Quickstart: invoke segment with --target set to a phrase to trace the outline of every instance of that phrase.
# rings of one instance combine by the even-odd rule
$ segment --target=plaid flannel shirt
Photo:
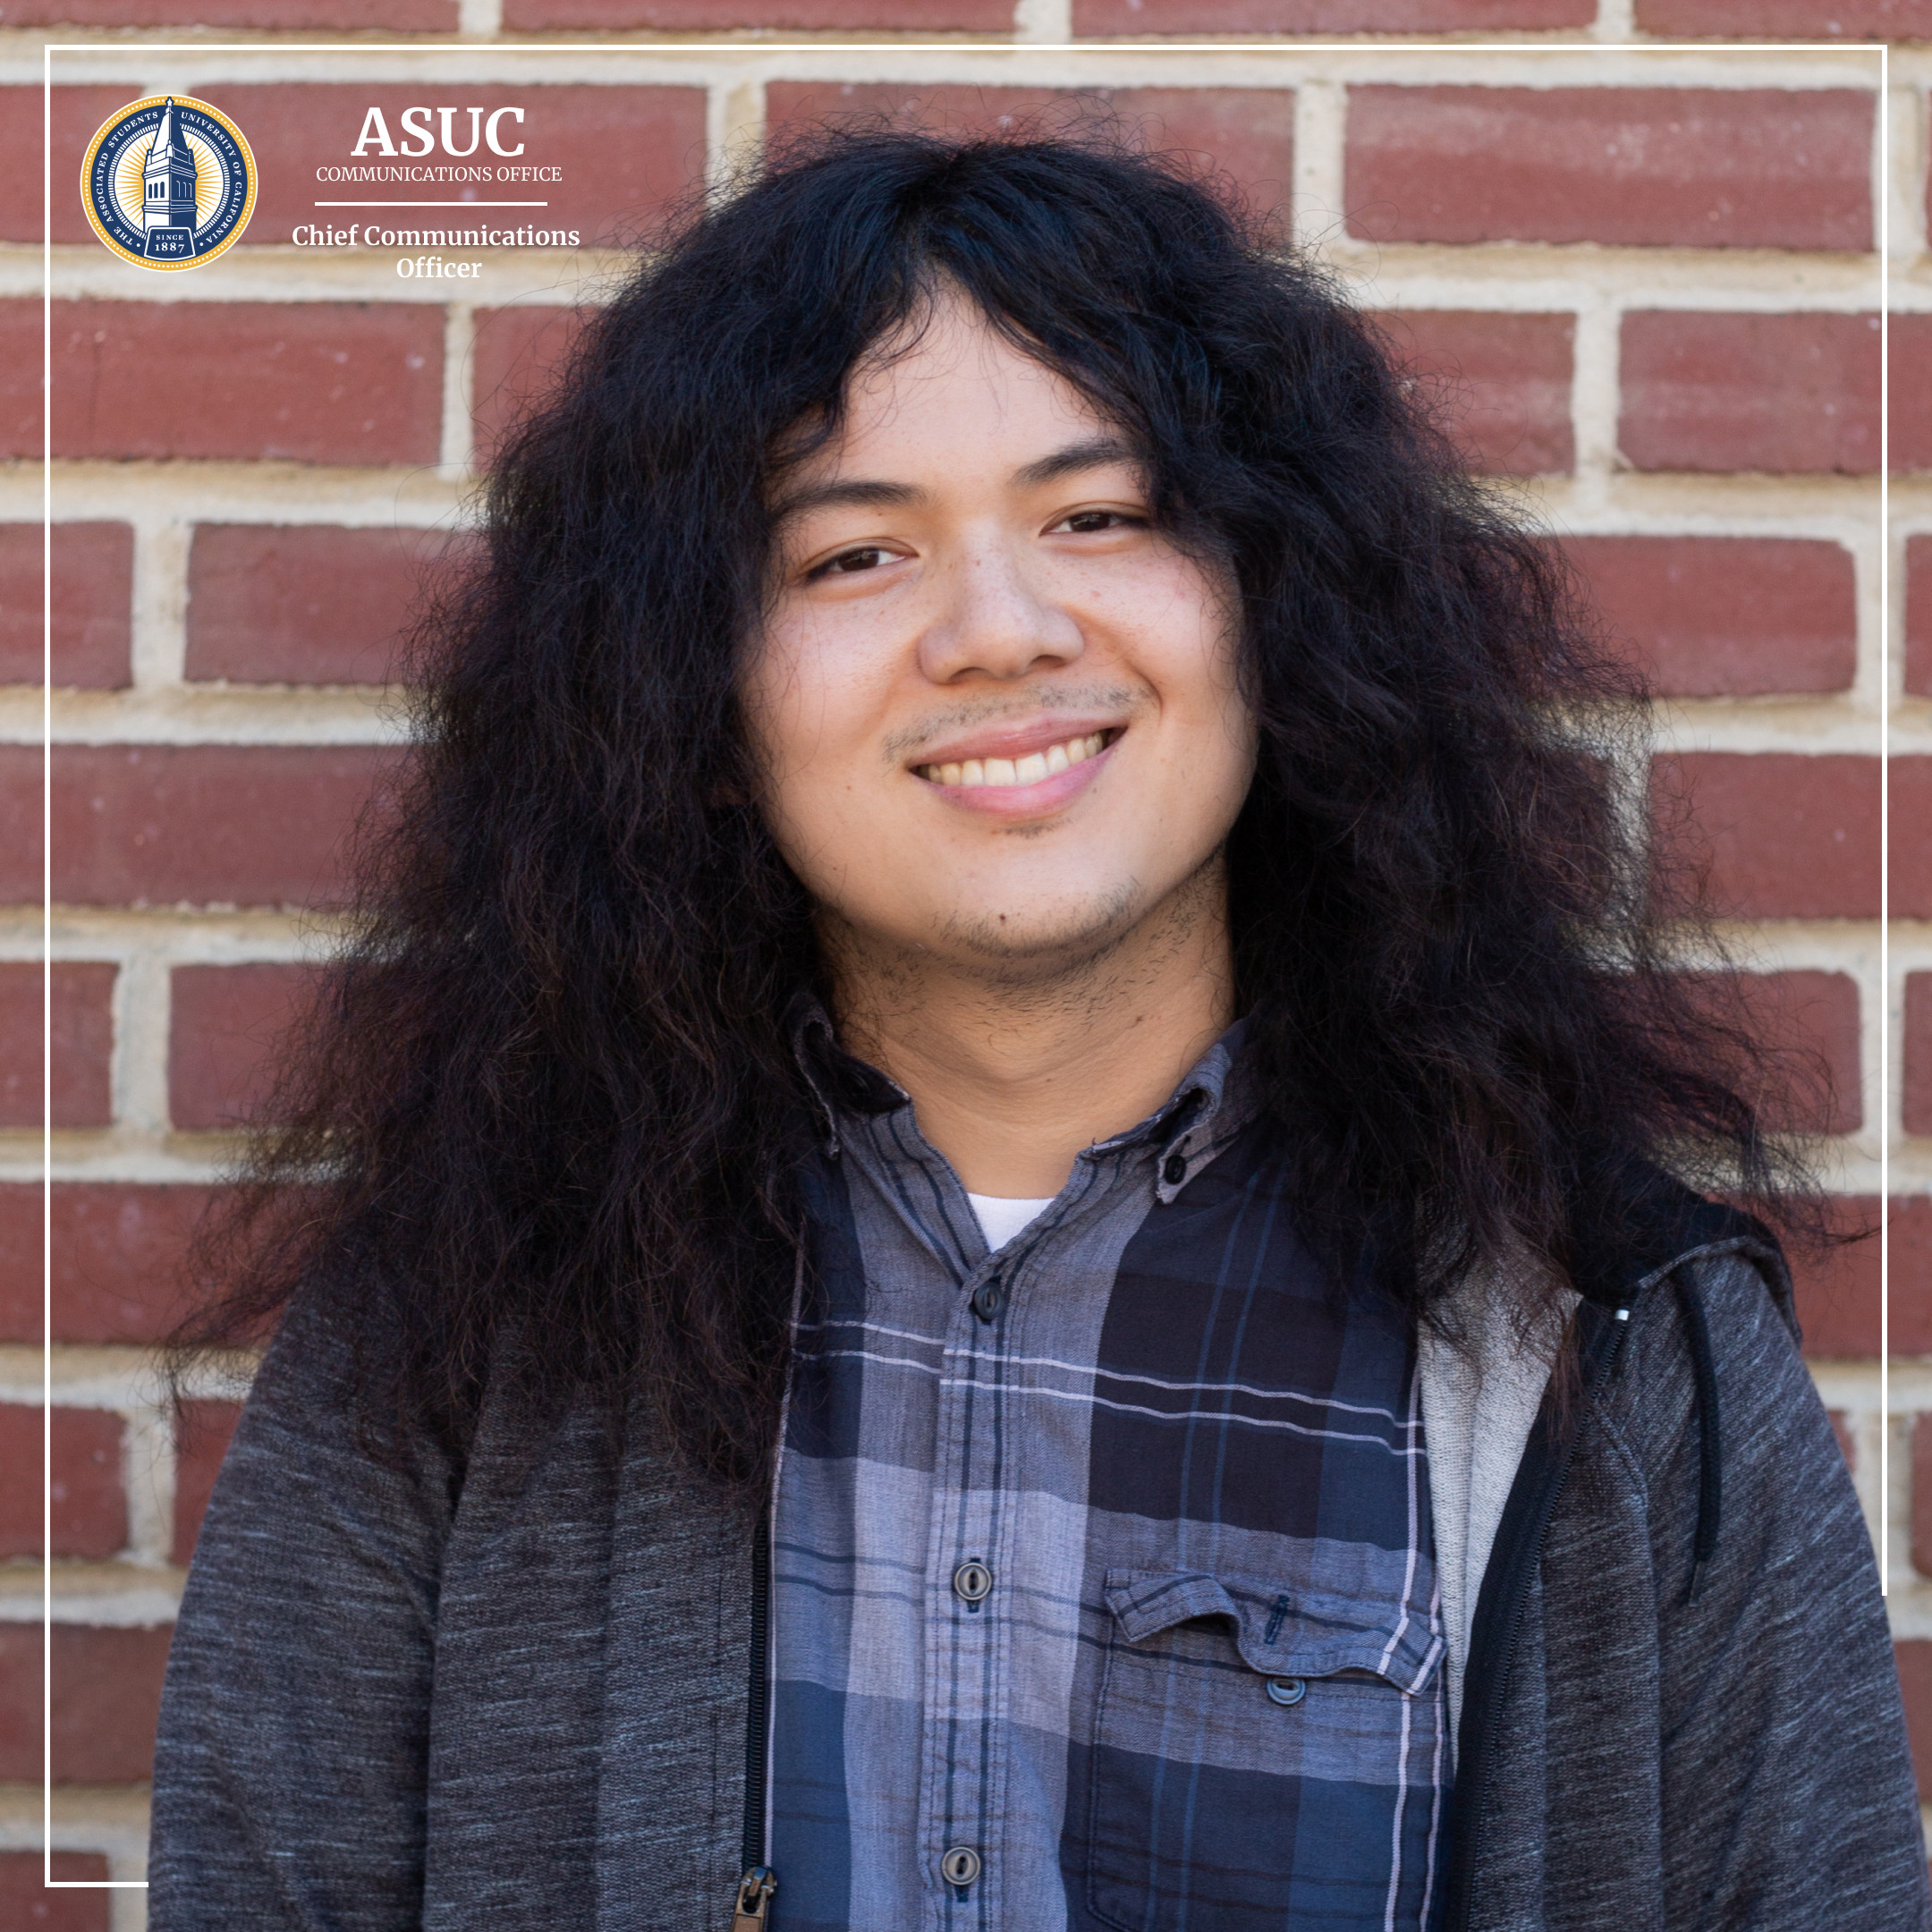
[[[919,1134],[903,1093],[837,1049],[820,1014],[799,1030],[833,1129],[811,1185],[815,1249],[809,1300],[800,1308],[774,1505],[770,1830],[777,1932],[1046,1932],[1109,1927],[1123,1932],[1425,1932],[1431,1923],[1449,1758],[1426,1465],[1412,1337],[1394,1304],[1368,1289],[1338,1294],[1297,1239],[1285,1206],[1284,1155],[1240,1075],[1237,1025],[1147,1123],[1081,1154],[1054,1206],[992,1255],[957,1176]]]

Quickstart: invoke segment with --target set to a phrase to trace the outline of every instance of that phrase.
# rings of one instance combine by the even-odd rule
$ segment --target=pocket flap
[[[1445,1646],[1438,1624],[1426,1614],[1385,1599],[1366,1599],[1283,1587],[1266,1579],[1226,1574],[1112,1570],[1106,1572],[1105,1598],[1123,1639],[1135,1644],[1188,1620],[1214,1616],[1226,1621],[1244,1663],[1267,1676],[1325,1677],[1352,1670],[1375,1674],[1408,1694],[1424,1690],[1439,1666]]]

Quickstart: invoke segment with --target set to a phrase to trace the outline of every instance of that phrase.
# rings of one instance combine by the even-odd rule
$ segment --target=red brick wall
[[[339,886],[341,842],[395,756],[385,701],[415,607],[464,530],[474,466],[552,377],[630,238],[761,132],[827,114],[877,114],[945,126],[1114,116],[1143,143],[1199,156],[1331,260],[1473,462],[1561,538],[1606,623],[1669,699],[1648,790],[1663,811],[1692,814],[1764,1010],[1812,1059],[1784,1117],[1815,1140],[1851,1230],[1891,1223],[1893,1496],[1880,1494],[1877,1243],[1854,1243],[1801,1281],[1809,1349],[1874,1526],[1894,1521],[1892,1613],[1932,1767],[1932,318],[1923,311],[1932,0],[21,0],[7,25],[137,44],[208,28],[261,36],[265,66],[145,54],[138,69],[55,56],[54,363],[53,1522],[56,1843],[72,1876],[138,1877],[147,1748],[175,1597],[234,1413],[231,1390],[208,1387],[181,1435],[155,1408],[143,1361],[175,1305],[174,1260],[299,1001]],[[38,1470],[40,1305],[39,623],[39,61],[16,47],[0,85],[0,1466]],[[584,251],[485,252],[479,278],[452,285],[398,278],[393,254],[295,249],[314,165],[342,158],[367,106],[438,98],[438,40],[518,41],[462,99],[525,105],[532,156],[565,168],[547,219],[580,230]],[[71,185],[87,137],[140,86],[200,91],[237,116],[263,165],[262,196],[244,242],[206,274],[153,277],[114,263],[89,237]],[[4,1820],[38,1816],[40,1498],[15,1480],[0,1513],[0,1920],[131,1928],[138,1893],[41,1892]],[[1877,212],[1891,210],[1894,531],[1880,530]],[[1874,56],[1749,54],[1732,43],[1766,36],[1896,42],[1890,148],[1879,141]],[[1877,719],[1894,694],[1892,971],[1880,972]],[[362,81],[359,55],[283,49],[372,30],[421,48],[423,82]],[[1692,55],[1623,51],[1615,42],[1704,42]],[[1877,1037],[1886,1018],[1901,1050],[1882,1080]],[[1235,55],[1189,50],[1204,38],[1260,43]]]

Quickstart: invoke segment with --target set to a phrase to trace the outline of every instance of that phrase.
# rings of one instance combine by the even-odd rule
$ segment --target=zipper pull
[[[777,1880],[768,1867],[758,1866],[745,1872],[740,1881],[730,1932],[767,1932],[768,1901],[776,1888]]]

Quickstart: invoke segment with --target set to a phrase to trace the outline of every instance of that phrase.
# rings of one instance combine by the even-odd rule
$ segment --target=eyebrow
[[[1016,471],[1013,481],[1023,487],[1036,487],[1089,470],[1133,460],[1128,446],[1118,437],[1106,434],[1068,445]]]
[[[810,511],[830,507],[900,507],[924,503],[929,494],[918,486],[879,479],[853,479],[804,485],[784,494],[773,510],[773,522],[781,522]],[[1021,488],[1037,487],[1068,476],[1132,460],[1131,451],[1120,438],[1105,435],[1069,445],[1019,469],[1011,480]]]
[[[924,501],[928,493],[914,485],[862,479],[836,480],[802,486],[786,493],[775,506],[771,520],[776,523],[816,509],[829,507],[897,507]]]

